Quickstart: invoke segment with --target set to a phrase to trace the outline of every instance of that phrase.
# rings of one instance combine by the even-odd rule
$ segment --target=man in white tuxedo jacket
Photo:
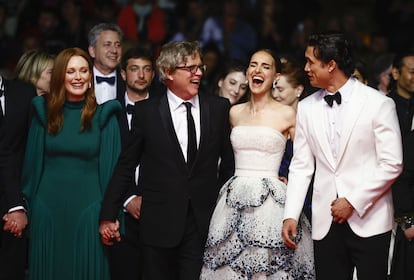
[[[312,236],[314,243],[316,274],[318,280],[351,279],[356,266],[359,280],[385,280],[387,275],[387,262],[393,218],[393,206],[390,186],[402,170],[402,146],[399,126],[394,103],[391,99],[364,85],[352,77],[354,66],[348,42],[341,33],[323,33],[310,36],[305,54],[307,62],[305,66],[311,85],[321,89],[299,103],[294,144],[294,154],[290,168],[282,234],[287,247],[296,248],[295,239],[298,235],[297,222],[301,213],[308,187],[314,174],[312,209]]]

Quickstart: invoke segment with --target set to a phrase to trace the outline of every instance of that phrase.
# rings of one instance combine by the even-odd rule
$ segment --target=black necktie
[[[185,106],[186,106],[187,116],[188,139],[187,152],[187,163],[188,167],[191,167],[195,159],[197,151],[197,145],[196,136],[195,125],[194,120],[191,113],[191,108],[192,104],[189,102],[184,102]]]
[[[110,85],[114,85],[115,83],[115,76],[110,77],[106,77],[96,76],[96,80],[98,84],[104,82],[108,83]]]
[[[127,114],[133,114],[134,110],[134,105],[129,104],[126,106],[126,110]]]
[[[333,106],[333,103],[335,100],[338,105],[342,104],[341,103],[341,96],[340,92],[337,92],[333,95],[326,95],[324,98],[328,105],[331,107]]]

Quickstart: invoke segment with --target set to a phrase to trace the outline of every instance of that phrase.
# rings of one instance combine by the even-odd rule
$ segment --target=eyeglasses
[[[199,68],[203,74],[206,70],[206,65],[204,64],[200,65],[196,65],[182,66],[177,66],[174,68],[184,70],[189,72],[193,74],[196,74]]]

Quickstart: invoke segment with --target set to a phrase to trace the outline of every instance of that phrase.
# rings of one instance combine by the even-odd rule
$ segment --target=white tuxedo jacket
[[[321,240],[328,232],[332,223],[331,208],[331,202],[338,197],[344,197],[352,204],[355,209],[348,222],[354,233],[362,237],[368,237],[391,230],[393,223],[393,207],[390,187],[402,169],[402,148],[400,130],[394,103],[392,99],[381,94],[377,91],[357,81],[353,84],[353,92],[349,99],[342,102],[345,118],[342,122],[342,127],[339,150],[336,161],[333,157],[327,134],[328,125],[323,90],[319,90],[299,103],[294,144],[294,154],[290,167],[284,218],[292,218],[297,221],[301,213],[307,190],[314,172],[315,176],[313,188],[312,211],[312,239]]]

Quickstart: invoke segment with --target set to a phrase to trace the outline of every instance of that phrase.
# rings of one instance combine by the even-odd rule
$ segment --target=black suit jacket
[[[121,155],[104,197],[100,220],[115,220],[122,203],[123,196],[133,182],[133,169],[140,163],[140,170],[139,185],[142,189],[141,228],[141,239],[146,244],[161,247],[172,247],[178,245],[183,235],[189,204],[192,208],[199,228],[203,237],[207,235],[210,218],[214,209],[219,189],[224,182],[234,174],[234,158],[230,140],[229,110],[230,105],[227,99],[211,95],[199,95],[200,109],[200,127],[201,131],[199,149],[193,166],[189,170],[183,155],[174,128],[165,91],[162,96],[136,103],[132,138],[128,146]],[[219,158],[222,160],[218,169]]]
[[[0,210],[1,216],[11,208],[18,206],[24,206],[23,196],[21,192],[20,179],[22,165],[30,122],[31,110],[31,100],[36,94],[35,88],[30,84],[25,83],[18,81],[4,80],[5,94],[5,115],[3,121],[0,125]]]

